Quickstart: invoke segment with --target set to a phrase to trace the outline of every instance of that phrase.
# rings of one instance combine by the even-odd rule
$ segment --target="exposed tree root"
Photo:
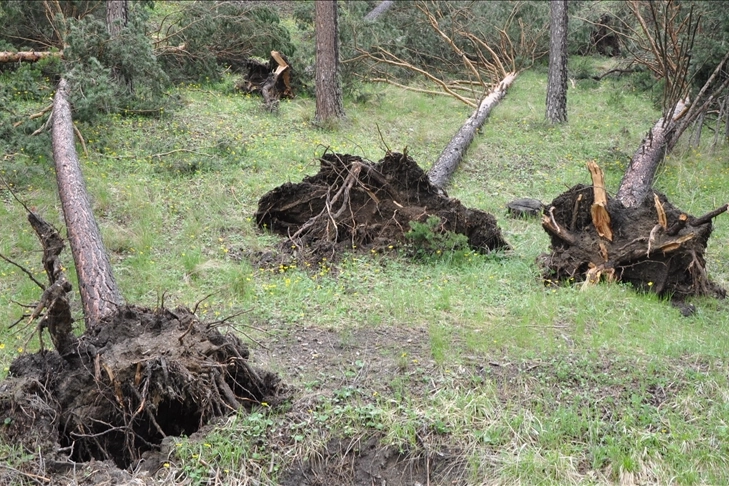
[[[64,242],[52,226],[30,212],[29,218],[44,246],[44,264],[50,281],[31,317],[39,319],[38,330],[48,329],[59,352],[43,351],[19,356],[10,366],[10,378],[0,385],[0,416],[6,421],[0,432],[9,443],[17,443],[34,452],[40,450],[55,462],[110,460],[123,469],[135,465],[146,451],[156,451],[165,437],[192,434],[211,419],[263,402],[274,405],[288,398],[290,393],[275,374],[254,369],[250,364],[248,347],[234,334],[222,334],[219,329],[227,321],[204,322],[185,307],[148,309],[129,305],[119,307],[78,338],[72,332],[72,317],[66,294],[71,289],[58,258]]]
[[[439,231],[450,231],[466,235],[471,249],[484,252],[508,247],[493,216],[480,210],[465,208],[458,200],[447,197],[443,191],[430,183],[427,176],[407,154],[389,152],[379,163],[373,164],[356,156],[328,153],[322,155],[320,172],[297,184],[285,183],[261,197],[255,217],[258,224],[287,237],[282,247],[304,261],[324,257],[333,258],[341,250],[383,250],[405,244],[411,221],[423,222],[433,215],[440,219]]]
[[[727,210],[727,204],[698,218],[685,214],[671,204],[663,194],[653,193],[645,197],[640,204],[626,208],[619,200],[608,197],[602,185],[601,171],[592,168],[594,186],[577,185],[559,196],[546,208],[542,226],[551,238],[551,253],[542,255],[539,259],[545,279],[562,280],[573,278],[591,283],[599,281],[601,277],[630,283],[638,288],[679,299],[687,296],[702,295],[724,297],[726,292],[708,279],[704,255],[708,240],[712,231],[712,219]]]

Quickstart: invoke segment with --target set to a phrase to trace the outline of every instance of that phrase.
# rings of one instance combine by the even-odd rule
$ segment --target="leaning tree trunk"
[[[69,241],[77,273],[82,306],[87,328],[93,328],[105,317],[113,313],[122,302],[121,294],[113,276],[111,264],[104,247],[100,231],[94,218],[82,175],[74,142],[74,130],[70,105],[68,99],[68,86],[65,79],[61,79],[54,99],[53,108],[52,141],[58,188],[67,229]]]
[[[339,62],[337,6],[336,0],[320,0],[315,2],[316,59],[316,109],[315,120],[320,123],[335,118],[341,118],[345,116],[342,98],[342,92],[338,74]]]
[[[671,116],[662,118],[651,128],[635,153],[628,168],[625,172],[617,192],[616,197],[624,206],[629,207],[639,205],[651,191],[656,171],[672,143],[678,120],[685,114],[686,106],[685,102],[679,102],[675,108]]]
[[[442,152],[437,160],[428,172],[428,176],[431,183],[440,188],[445,187],[460,163],[467,150],[475,137],[476,132],[483,126],[491,111],[504,97],[508,89],[516,77],[517,73],[513,72],[507,75],[481,102],[476,110],[461,127]]]
[[[182,307],[166,309],[163,302],[155,309],[123,304],[86,193],[74,144],[74,134],[66,80],[61,79],[54,101],[52,138],[59,192],[78,279],[87,330],[79,337],[71,332],[73,320],[66,293],[71,290],[58,257],[63,248],[63,240],[55,229],[30,211],[29,219],[44,246],[43,263],[49,278],[49,286],[36,282],[45,292],[29,318],[39,320],[37,330],[42,343],[43,330],[48,328],[58,353],[41,352],[34,355],[21,354],[10,366],[10,374],[17,385],[0,385],[0,415],[23,427],[0,427],[0,441],[17,444],[28,450],[39,450],[34,439],[41,432],[29,433],[31,426],[43,431],[43,456],[58,464],[60,472],[88,460],[113,460],[118,467],[136,469],[145,453],[159,451],[162,441],[170,436],[191,435],[210,420],[262,402],[274,404],[290,395],[275,374],[255,369],[248,362],[248,347],[233,333],[222,335],[218,329],[233,316],[213,322],[200,320],[193,310]],[[151,455],[144,459],[152,469],[161,467]]]
[[[377,19],[394,5],[394,0],[383,0],[372,10],[364,16],[363,20],[366,22],[373,22],[377,20]]]

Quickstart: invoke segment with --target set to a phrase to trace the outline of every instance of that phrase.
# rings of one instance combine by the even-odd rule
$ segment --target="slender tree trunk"
[[[106,0],[106,20],[107,30],[111,38],[116,37],[127,24],[128,20],[128,0]]]
[[[367,13],[363,19],[366,22],[373,22],[377,20],[377,19],[394,5],[394,0],[383,0],[372,10],[368,14]]]
[[[690,142],[690,146],[695,148],[699,147],[701,139],[701,134],[703,126],[706,112],[702,112],[694,123],[694,132],[691,138]]]
[[[551,123],[567,122],[567,31],[568,23],[567,0],[550,0],[550,38],[549,67],[546,106],[546,118]]]
[[[94,328],[102,318],[115,310],[123,302],[112,272],[110,261],[103,245],[101,234],[93,215],[74,143],[74,131],[70,105],[68,101],[68,87],[65,79],[61,79],[53,103],[52,141],[58,188],[67,229],[68,237],[76,269],[83,310],[87,328]]]
[[[317,0],[315,5],[316,57],[316,111],[315,120],[319,123],[335,118],[345,117],[343,106],[341,87],[338,74],[339,64],[337,5],[336,0]]]
[[[460,163],[468,148],[472,142],[478,129],[482,127],[489,115],[492,108],[502,100],[511,84],[516,77],[516,73],[509,73],[489,94],[479,105],[476,110],[461,127],[443,151],[428,173],[429,180],[434,185],[441,188],[445,187]]]

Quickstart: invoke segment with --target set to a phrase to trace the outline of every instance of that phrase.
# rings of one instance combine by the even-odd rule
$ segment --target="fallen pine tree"
[[[412,223],[438,222],[433,225],[433,232],[441,234],[452,233],[464,235],[471,249],[482,252],[508,248],[494,217],[484,211],[466,208],[457,200],[446,196],[443,191],[430,182],[426,173],[405,153],[388,152],[380,162],[373,164],[357,156],[327,153],[320,158],[320,172],[296,184],[288,182],[265,194],[259,201],[255,218],[260,227],[269,229],[286,237],[282,247],[285,251],[293,253],[297,259],[305,261],[336,257],[342,251],[378,251],[406,246]]]
[[[729,86],[729,79],[722,75],[729,56],[728,51],[691,102],[688,96],[688,68],[691,49],[682,44],[680,52],[673,52],[681,68],[678,74],[662,63],[656,70],[676,88],[666,92],[667,106],[662,117],[651,127],[637,149],[624,173],[614,198],[608,195],[601,169],[594,163],[587,164],[592,176],[593,186],[577,185],[559,196],[545,208],[542,226],[551,238],[551,253],[540,257],[545,279],[552,281],[573,278],[595,283],[602,278],[630,283],[635,287],[680,300],[687,296],[702,295],[725,297],[726,291],[708,279],[704,254],[713,228],[712,219],[728,210],[729,205],[725,204],[699,217],[691,216],[672,205],[665,195],[653,190],[654,175],[666,155],[672,151],[687,128],[696,121]],[[657,56],[657,60],[670,61],[671,55]]]
[[[164,296],[155,310],[126,304],[118,288],[91,209],[74,144],[74,134],[66,81],[62,78],[54,99],[52,141],[59,193],[78,279],[86,330],[78,337],[74,332],[74,319],[69,299],[72,288],[59,257],[65,244],[58,231],[29,209],[28,218],[43,247],[43,264],[49,284],[42,284],[18,264],[43,291],[40,300],[12,326],[24,321],[36,327],[42,349],[38,353],[23,353],[10,365],[9,378],[0,384],[0,416],[6,420],[0,432],[5,443],[15,444],[64,470],[72,470],[78,462],[95,460],[112,462],[121,468],[136,468],[145,454],[147,467],[156,468],[166,457],[155,462],[149,454],[158,452],[166,437],[192,434],[214,417],[223,416],[264,401],[272,405],[286,398],[288,391],[276,375],[250,366],[248,348],[234,333],[222,333],[230,318],[206,322],[197,315],[197,307],[165,308]],[[49,332],[55,351],[44,350],[43,334]]]

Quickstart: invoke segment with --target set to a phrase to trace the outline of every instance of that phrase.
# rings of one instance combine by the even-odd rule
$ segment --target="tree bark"
[[[377,19],[394,5],[394,0],[383,0],[372,10],[368,14],[367,13],[363,19],[366,22],[373,22],[377,20]]]
[[[52,143],[58,188],[67,229],[68,237],[77,273],[83,311],[86,322],[87,329],[95,327],[102,318],[115,310],[123,302],[112,272],[110,261],[104,247],[100,231],[94,218],[74,144],[74,131],[70,105],[68,101],[68,87],[65,79],[61,79],[53,103]]]
[[[128,20],[128,0],[106,0],[106,20],[107,30],[111,38],[113,38],[117,36],[127,24]]]
[[[561,123],[567,121],[567,33],[568,22],[567,0],[550,0],[550,44],[548,80],[546,104],[546,118],[551,123]]]
[[[47,57],[63,57],[63,51],[52,52],[46,51],[21,51],[19,52],[0,52],[0,63],[21,62],[34,62]]]
[[[492,108],[502,100],[517,74],[513,72],[507,75],[481,102],[476,110],[461,127],[442,152],[437,160],[428,172],[428,176],[431,183],[440,188],[444,188],[459,165],[465,153],[472,142],[478,129],[482,127],[489,115]]]
[[[675,108],[672,115],[668,118],[662,117],[649,131],[632,158],[631,162],[624,174],[615,197],[626,207],[631,207],[640,204],[651,191],[656,170],[663,159],[675,133],[677,120],[684,114],[687,105],[681,101]]]
[[[341,118],[345,116],[343,106],[341,85],[338,77],[339,61],[337,8],[336,0],[317,0],[315,5],[316,57],[316,112],[315,119],[318,124],[333,118]]]

